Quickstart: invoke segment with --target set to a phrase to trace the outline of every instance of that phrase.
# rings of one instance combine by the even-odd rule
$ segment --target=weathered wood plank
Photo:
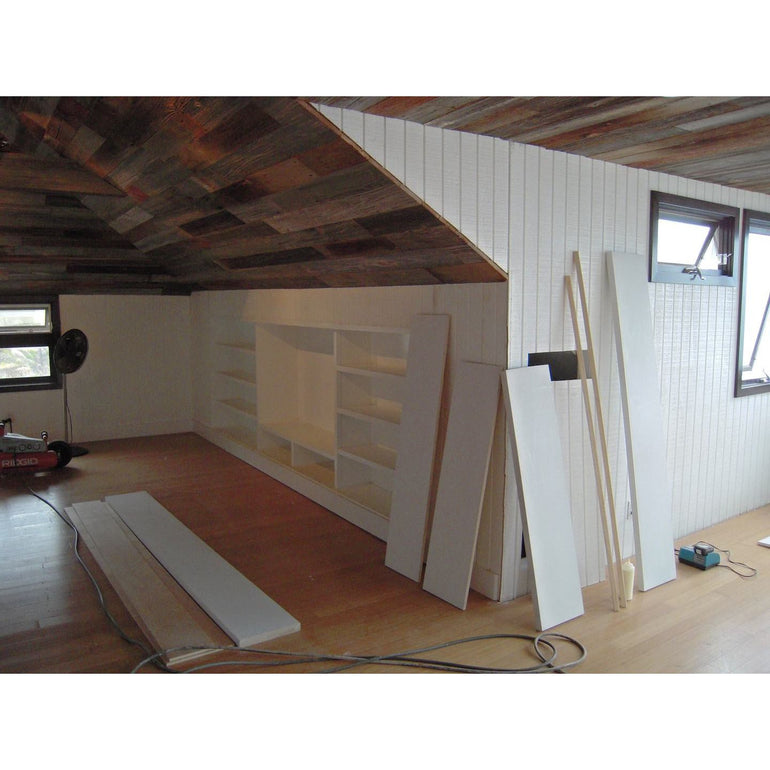
[[[0,165],[0,188],[44,192],[80,193],[113,196],[120,196],[124,193],[105,180],[73,163],[50,159],[42,159],[16,153],[4,153]]]

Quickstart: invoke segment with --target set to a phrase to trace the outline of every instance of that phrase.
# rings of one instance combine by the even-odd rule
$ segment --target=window
[[[735,208],[653,191],[651,197],[650,252],[650,280],[656,282],[683,283],[698,285],[710,284],[714,285],[735,286],[739,210]]]
[[[770,214],[750,211],[744,211],[743,246],[739,311],[739,329],[735,392],[736,397],[770,390]]]
[[[52,353],[59,331],[58,299],[54,298],[35,299],[14,301],[0,299],[0,392],[53,388],[61,387],[61,377],[52,364]]]

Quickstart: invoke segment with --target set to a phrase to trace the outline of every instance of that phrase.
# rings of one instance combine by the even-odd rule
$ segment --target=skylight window
[[[735,258],[737,251],[737,226],[739,211],[733,208],[653,191],[651,195],[650,262],[650,280],[660,282],[727,285],[735,285]]]

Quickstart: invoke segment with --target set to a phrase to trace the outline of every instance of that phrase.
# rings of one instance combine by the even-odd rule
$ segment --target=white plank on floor
[[[415,315],[410,328],[405,391],[399,434],[399,445],[394,473],[385,562],[386,566],[416,581],[420,580],[424,561],[428,518],[448,340],[449,315]]]
[[[533,594],[536,627],[542,631],[583,614],[584,610],[571,516],[569,494],[552,384],[548,365],[507,370],[503,375],[503,380],[509,432],[523,523],[526,551],[530,564],[534,587]]]
[[[454,382],[435,508],[430,534],[423,588],[459,608],[466,609],[489,465],[500,391],[500,370],[498,366],[459,361]]]
[[[299,631],[300,623],[219,555],[145,491],[105,497],[105,502],[112,508],[166,569],[238,646],[249,646]]]
[[[667,469],[660,390],[652,325],[647,275],[647,258],[643,255],[608,253],[607,268],[615,332],[625,430],[635,541],[636,582],[639,589],[645,591],[676,578],[672,516],[672,491]]]
[[[226,635],[171,577],[107,504],[100,501],[75,503],[65,510],[86,546],[155,651],[164,653],[162,657],[166,664],[172,666],[212,653],[218,647],[228,646],[233,644]]]

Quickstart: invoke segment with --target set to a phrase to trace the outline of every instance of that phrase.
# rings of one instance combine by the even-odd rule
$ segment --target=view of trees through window
[[[50,377],[50,363],[48,347],[20,347],[18,348],[0,348],[0,379],[11,379],[33,377]]]
[[[50,387],[55,381],[55,374],[52,370],[51,361],[51,351],[55,336],[54,321],[58,308],[55,300],[41,302],[33,301],[13,303],[0,301],[0,390],[9,391],[26,388]]]

